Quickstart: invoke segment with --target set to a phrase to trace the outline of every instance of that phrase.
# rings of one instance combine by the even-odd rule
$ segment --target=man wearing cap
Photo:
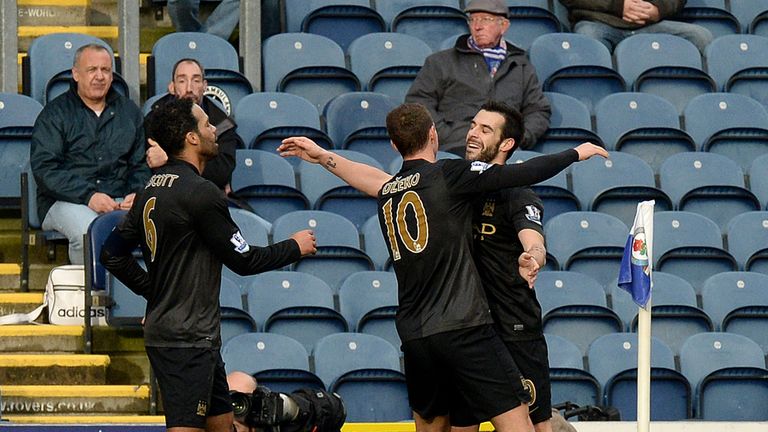
[[[464,10],[468,15],[469,35],[459,36],[453,48],[438,52],[428,57],[406,96],[406,102],[421,103],[427,107],[435,121],[441,144],[441,150],[463,155],[466,133],[473,117],[488,99],[497,99],[518,110],[523,116],[525,125],[525,136],[520,148],[530,149],[548,128],[551,112],[549,102],[544,95],[533,66],[529,63],[524,50],[504,40],[503,35],[509,27],[508,10],[505,0],[472,0]]]

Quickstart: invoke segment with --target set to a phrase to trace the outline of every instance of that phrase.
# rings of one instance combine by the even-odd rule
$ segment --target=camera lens
[[[232,405],[235,417],[241,417],[246,415],[250,410],[250,395],[244,393],[236,392],[232,392],[231,395]]]

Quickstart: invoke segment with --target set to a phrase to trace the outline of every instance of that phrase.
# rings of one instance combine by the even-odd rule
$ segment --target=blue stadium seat
[[[744,336],[730,333],[712,332],[691,336],[682,347],[680,355],[680,370],[688,379],[694,391],[695,416],[704,420],[753,421],[764,421],[768,419],[768,412],[764,409],[768,404],[768,373],[763,352],[755,342]]]
[[[727,35],[716,39],[707,46],[708,69],[710,74],[717,82],[719,91],[742,94],[760,102],[764,107],[768,107],[768,37],[744,34],[745,35]],[[741,4],[756,4],[756,2],[737,2]]]
[[[564,213],[557,216],[548,221],[544,228],[548,251],[557,259],[563,270],[575,271],[591,275],[602,285],[606,285],[616,277],[629,230],[625,224],[615,217],[607,214],[582,211]]]
[[[604,288],[592,278],[583,274],[572,272],[552,271],[540,272],[536,285],[537,295],[542,308],[544,332],[564,337],[578,346],[583,354],[591,343],[598,335],[622,331],[623,327],[621,320],[607,305]]]
[[[264,331],[288,336],[302,343],[310,351],[318,339],[328,334],[348,330],[347,322],[334,308],[333,291],[326,283],[313,275],[299,272],[272,271],[249,278],[246,288],[249,313]]]
[[[320,117],[317,107],[305,98],[288,93],[270,92],[262,92],[249,95],[242,99],[238,104],[235,118],[238,123],[238,132],[249,149],[256,149],[274,153],[284,138],[292,136],[305,136],[313,140],[322,147],[329,149],[333,147],[331,140],[321,128]],[[285,159],[294,167],[298,165],[300,159],[296,158]]]
[[[756,101],[746,96],[732,93],[713,93],[694,98],[686,108],[684,113],[686,128],[702,151],[721,154],[739,163],[743,170],[747,169],[752,160],[768,152],[768,111]]]
[[[752,255],[764,248],[768,245],[768,211],[757,211],[743,213],[734,217],[728,224],[726,232],[727,236],[728,250],[738,263],[741,269],[746,269],[746,263]]]
[[[19,212],[21,208],[21,191],[20,178],[25,166],[29,164],[29,156],[32,132],[35,121],[42,108],[42,104],[27,96],[9,93],[0,93],[0,209],[12,209]]]
[[[347,422],[374,422],[411,420],[411,412],[408,402],[405,377],[400,371],[400,360],[397,350],[387,341],[376,336],[358,333],[340,333],[327,336],[318,341],[313,352],[316,373],[323,381],[329,390],[336,392],[344,399],[347,411]]]
[[[600,404],[602,403],[600,384],[591,374],[584,369],[583,362],[583,354],[578,346],[564,337],[545,333],[545,338],[548,348],[548,357],[550,369],[551,393],[551,400],[553,405],[569,401],[581,406]]]
[[[543,216],[542,221],[544,225],[551,219],[558,215],[563,213],[582,210],[581,204],[576,196],[569,188],[567,176],[569,168],[546,180],[531,187],[543,202],[545,210]],[[519,163],[535,157],[542,156],[540,152],[521,150],[516,150],[507,160],[506,164]]]
[[[747,211],[760,210],[760,200],[745,187],[743,169],[732,160],[720,154],[703,152],[686,152],[672,155],[665,160],[659,171],[659,185],[671,198],[677,209],[702,214],[716,223],[724,232],[729,221],[735,216]]]
[[[668,100],[654,94],[648,93],[627,92],[608,95],[596,106],[596,130],[608,149],[634,154],[644,160],[656,171],[667,157],[676,153],[696,150],[696,146],[692,138],[685,132],[681,130],[678,111]]]
[[[627,226],[632,226],[638,202],[650,199],[656,199],[655,211],[672,210],[672,202],[665,193],[655,187],[655,180],[653,169],[640,158],[632,154],[620,152],[611,152],[609,159],[595,158],[571,166],[572,190],[581,203],[581,207],[592,211],[604,213],[617,217]]]
[[[761,274],[756,272],[724,272],[712,276],[705,281],[701,291],[701,299],[703,308],[712,318],[718,331],[740,334],[748,337],[759,344],[764,352],[768,354],[768,334],[765,330],[768,326],[768,275]]]
[[[369,92],[353,92],[337,96],[326,105],[324,113],[328,133],[333,141],[336,148],[352,150],[366,154],[377,160],[381,166],[388,166],[398,153],[392,146],[386,128],[386,117],[389,112],[396,107],[396,103],[387,95]]]
[[[703,70],[701,54],[694,44],[687,40],[674,35],[654,33],[655,34],[636,34],[621,41],[616,47],[614,53],[616,59],[617,69],[634,91],[654,94],[669,100],[681,112],[693,97],[717,90],[714,80]]]
[[[386,242],[380,228],[379,220],[377,215],[373,215],[364,223],[360,230],[363,237],[364,245],[364,249],[366,253],[372,260],[375,266],[376,270],[387,271],[391,271],[392,267],[389,253]]]
[[[721,229],[711,220],[699,214],[685,211],[666,211],[656,213],[654,219],[654,232],[653,257],[656,270],[671,273],[681,277],[690,283],[698,293],[704,281],[711,275],[725,271],[734,271],[738,269],[735,258],[723,249]]]
[[[116,225],[120,222],[127,212],[120,210],[103,214],[94,219],[89,226],[86,234],[87,238],[87,245],[86,274],[90,275],[88,284],[95,291],[103,290],[110,299],[112,304],[108,309],[107,323],[112,326],[139,326],[144,316],[146,307],[146,299],[136,294],[110,274],[102,265],[99,258],[103,244]],[[145,268],[143,260],[139,259],[140,265]]]
[[[368,218],[376,213],[377,205],[377,199],[367,195],[353,188],[320,165],[301,161],[298,166],[300,188],[307,198],[314,209],[328,211],[339,214],[350,220],[359,229]],[[352,150],[337,150],[337,154],[351,160],[369,165],[382,169],[381,164],[369,155]]]
[[[275,154],[259,150],[236,150],[236,163],[231,182],[232,193],[240,200],[244,201],[253,211],[270,222],[291,211],[306,210],[310,208],[308,200],[296,187],[294,170],[288,161]]]
[[[604,404],[620,409],[622,421],[633,421],[637,419],[637,386],[638,338],[636,333],[614,333],[601,336],[590,344],[588,355],[590,371],[599,381],[603,389]],[[684,420],[692,417],[692,394],[691,387],[686,378],[675,370],[675,363],[673,351],[661,340],[651,337],[651,409],[651,421]]]
[[[653,284],[651,301],[653,306],[685,306],[698,309],[697,304],[696,292],[689,282],[675,275],[658,271],[652,273]],[[618,287],[617,280],[610,284],[608,292],[611,298],[612,309],[616,312],[625,324],[627,331],[630,331],[636,322],[635,320],[638,313],[638,306],[627,291]]]
[[[282,33],[271,36],[264,41],[262,52],[264,76],[264,89],[271,92],[275,91],[291,93],[304,97],[316,107],[318,112],[322,112],[326,103],[335,96],[351,91],[361,91],[361,84],[352,71],[347,70],[343,50],[334,41],[323,36],[306,33]]]
[[[269,244],[268,235],[269,237],[269,227],[253,213],[244,209],[234,208],[229,208],[230,215],[237,226],[238,226],[243,237],[249,244],[263,247]]]
[[[308,353],[302,344],[288,336],[272,333],[248,333],[235,337],[222,347],[222,355],[227,373],[235,371],[241,371],[253,375],[257,378],[259,385],[267,386],[271,391],[286,392],[292,392],[302,387],[325,388],[321,380],[310,371]]]
[[[50,80],[60,73],[70,74],[76,50],[82,46],[93,43],[106,47],[112,56],[113,51],[107,43],[96,37],[78,33],[52,33],[35,38],[28,49],[27,56],[23,62],[23,83],[24,93],[43,104],[52,99],[46,93],[46,89]],[[115,63],[113,59],[113,71],[116,71]]]
[[[750,189],[759,199],[762,207],[768,210],[768,176],[764,175],[764,173],[768,172],[768,154],[765,154],[754,159],[750,165],[747,174],[749,175]]]
[[[557,17],[549,10],[548,0],[507,0],[509,14],[510,26],[508,30],[505,34],[505,39],[522,48],[528,50],[535,39],[544,34],[560,32],[565,30]]]
[[[400,347],[401,343],[395,327],[395,316],[398,304],[398,284],[394,273],[382,271],[368,271],[351,274],[343,283],[339,290],[339,311],[348,321],[350,330],[382,337],[396,347]]]
[[[233,110],[242,98],[253,92],[251,84],[240,71],[239,58],[233,46],[226,40],[210,34],[197,32],[174,32],[166,35],[157,40],[152,49],[152,53],[147,60],[147,89],[149,97],[164,92],[172,77],[173,67],[176,62],[184,58],[192,58],[200,62],[204,69],[208,86],[205,93],[221,102],[227,112],[231,114]],[[217,88],[222,94],[217,95]]]
[[[572,148],[586,141],[592,142],[599,145],[603,145],[602,140],[592,130],[590,112],[588,108],[577,99],[563,93],[545,92],[545,96],[549,99],[551,108],[550,124],[545,134],[537,141],[532,150],[542,153],[553,153]]]
[[[457,0],[434,0],[416,3],[410,0],[390,0],[385,2],[377,2],[377,8],[385,18],[395,11],[396,15],[390,21],[390,31],[412,35],[424,41],[435,51],[439,50],[442,42],[450,36],[468,33],[466,15],[461,11]]]
[[[348,50],[350,68],[360,80],[362,86],[367,91],[386,94],[399,103],[404,100],[405,95],[423,64],[426,57],[432,54],[432,49],[424,42],[416,37],[401,33],[372,33],[360,37],[351,43]]]
[[[221,312],[221,328],[220,332],[223,345],[233,338],[240,335],[257,331],[258,327],[252,317],[247,312],[240,308],[223,306],[220,308]]]
[[[568,33],[553,33],[540,36],[533,42],[529,51],[529,56],[545,91],[564,93],[572,96],[583,102],[593,113],[598,101],[610,94],[625,91],[626,85],[624,80],[612,67],[611,55],[606,47],[596,40],[583,35]]]
[[[238,283],[232,279],[223,275],[221,281],[219,301],[221,307],[230,307],[244,309],[242,292]]]
[[[738,19],[730,12],[729,12],[724,0],[687,0],[685,5],[679,16],[680,20],[702,26],[710,30],[712,34],[715,38],[725,35],[740,33],[741,26]]]
[[[352,222],[338,214],[325,211],[313,210],[292,212],[280,217],[274,222],[272,234],[274,243],[286,239],[294,232],[305,229],[312,229],[315,235],[318,249],[317,254],[306,256],[290,267],[294,270],[310,273],[323,279],[333,290],[337,290],[348,275],[358,271],[375,270],[372,261],[360,248],[359,232]]]
[[[322,35],[335,41],[345,52],[352,41],[365,34],[386,31],[387,26],[382,17],[371,6],[369,0],[285,0],[284,5],[287,26],[289,32],[302,32]]]
[[[741,33],[747,33],[764,36],[768,36],[768,4],[764,4],[760,2],[746,1],[732,1],[730,7],[731,12],[740,22],[742,29]]]

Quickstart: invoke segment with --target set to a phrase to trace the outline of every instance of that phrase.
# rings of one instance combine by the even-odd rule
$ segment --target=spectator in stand
[[[504,40],[503,36],[509,27],[508,8],[505,0],[472,0],[465,9],[468,14],[469,35],[459,36],[454,47],[429,56],[406,95],[405,102],[420,103],[428,108],[436,125],[442,150],[464,155],[466,133],[474,116],[488,99],[500,100],[523,114],[525,126],[524,139],[519,148],[530,149],[549,127],[551,111],[549,102],[544,95],[534,69],[528,60],[524,50]]]
[[[186,98],[191,100],[202,108],[209,117],[209,121],[216,127],[217,141],[219,146],[218,155],[206,164],[202,176],[215,184],[221,189],[229,193],[229,184],[235,165],[235,149],[246,147],[236,131],[237,126],[234,120],[210,98],[204,95],[207,84],[202,65],[196,60],[189,58],[180,59],[174,66],[171,81],[168,85],[168,95],[160,99],[152,106],[152,110],[177,98]],[[154,142],[150,140],[150,147],[147,151],[147,163],[153,169],[163,165],[167,162],[169,156]]]
[[[31,168],[38,186],[38,212],[43,229],[59,231],[69,239],[69,261],[74,264],[83,264],[83,236],[91,222],[100,214],[119,209],[130,209],[137,191],[142,190],[150,174],[144,159],[145,144],[141,112],[134,102],[116,92],[111,85],[113,80],[112,57],[106,48],[97,44],[87,44],[76,51],[72,70],[73,80],[69,90],[48,103],[37,118],[33,131],[30,155]]]
[[[240,9],[240,0],[222,0],[203,24],[199,21],[200,0],[168,0],[168,11],[176,31],[183,32],[203,32],[218,36],[224,39],[229,39],[239,21]]]
[[[668,19],[678,15],[685,5],[686,0],[559,0],[562,4],[568,8],[570,21],[574,32],[591,37],[602,42],[611,52],[620,41],[634,34],[643,33],[666,33],[685,38],[694,44],[704,54],[706,46],[712,41],[713,36],[709,30],[702,26]]]

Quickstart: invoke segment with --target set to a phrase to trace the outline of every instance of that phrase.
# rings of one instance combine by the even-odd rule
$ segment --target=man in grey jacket
[[[559,0],[569,11],[569,19],[575,33],[583,34],[598,40],[605,45],[612,51],[620,41],[636,33],[666,33],[682,37],[692,42],[703,54],[708,43],[712,41],[713,36],[709,30],[701,26],[683,22],[668,20],[681,12],[687,0]]]
[[[469,35],[459,36],[453,48],[438,52],[428,57],[406,96],[406,102],[420,103],[427,107],[435,121],[441,145],[439,149],[464,155],[466,132],[473,117],[487,100],[494,99],[502,101],[521,112],[524,118],[525,134],[521,148],[530,149],[548,128],[551,113],[549,101],[544,95],[534,69],[527,59],[525,51],[504,40],[503,36],[510,25],[507,6],[505,0],[472,0],[465,9],[468,14]]]

